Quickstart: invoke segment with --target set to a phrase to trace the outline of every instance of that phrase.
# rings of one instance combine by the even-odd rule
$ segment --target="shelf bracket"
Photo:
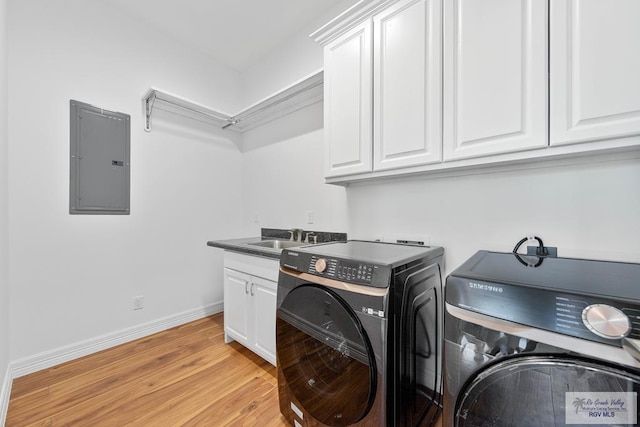
[[[238,119],[230,118],[229,117],[226,124],[222,126],[222,129],[226,129],[237,124],[239,121]]]
[[[145,131],[150,132],[151,130],[151,117],[157,94],[156,90],[150,90],[144,98],[145,120],[145,125],[144,127]]]

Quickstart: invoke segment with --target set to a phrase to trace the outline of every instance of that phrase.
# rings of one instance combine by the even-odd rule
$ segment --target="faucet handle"
[[[302,242],[302,238],[303,230],[298,228],[293,228],[288,232],[292,234],[291,235],[290,240],[294,240],[300,242]]]

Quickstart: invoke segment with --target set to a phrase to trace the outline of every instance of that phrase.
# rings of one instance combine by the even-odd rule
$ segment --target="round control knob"
[[[609,339],[617,339],[625,337],[631,331],[631,324],[629,318],[620,310],[611,306],[603,304],[594,304],[585,308],[582,313],[582,318],[583,322],[587,328],[598,336]]]
[[[327,266],[327,264],[326,259],[322,258],[319,258],[315,263],[315,268],[316,272],[321,273],[325,271]]]

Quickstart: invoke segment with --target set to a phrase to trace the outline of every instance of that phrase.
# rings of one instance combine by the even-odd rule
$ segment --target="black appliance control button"
[[[586,307],[582,313],[582,320],[586,327],[595,334],[601,337],[611,339],[619,339],[628,335],[631,330],[631,324],[629,318],[620,310],[607,304],[594,304]]]

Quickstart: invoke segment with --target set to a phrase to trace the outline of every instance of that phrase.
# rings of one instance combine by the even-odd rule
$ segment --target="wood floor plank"
[[[61,412],[88,400],[94,399],[108,392],[112,398],[130,395],[132,384],[140,383],[140,378],[151,375],[164,375],[161,382],[169,382],[182,371],[182,375],[196,374],[209,359],[208,354],[201,354],[200,350],[218,348],[221,354],[223,350],[222,346],[216,346],[203,335],[200,340],[189,344],[181,342],[174,350],[153,355],[142,353],[122,361],[120,365],[111,364],[105,367],[100,365],[101,358],[98,357],[94,367],[85,371],[76,372],[76,376],[49,385],[49,399],[36,408],[30,408],[26,406],[18,407],[11,415],[19,422],[29,422],[39,419],[45,414],[52,412]],[[218,357],[215,353],[210,357]]]
[[[263,407],[265,403],[263,397],[267,394],[271,394],[276,390],[274,386],[265,381],[261,378],[255,377],[250,382],[228,394],[221,396],[214,401],[210,402],[209,406],[198,414],[187,421],[184,425],[200,426],[205,425],[240,425],[243,420],[249,421],[249,418],[254,419],[254,413]]]
[[[179,384],[180,379],[190,376],[198,378],[203,371],[213,364],[220,356],[216,354],[198,352],[189,357],[172,364],[159,367],[151,372],[145,374],[140,371],[118,377],[116,381],[108,383],[103,389],[100,383],[92,387],[89,393],[82,393],[79,398],[72,400],[75,404],[70,407],[66,404],[64,410],[54,417],[55,425],[83,425],[81,421],[105,418],[113,408],[122,408],[124,402],[133,402],[145,395],[163,387],[173,387]],[[108,392],[109,400],[105,402],[103,396]],[[67,419],[77,421],[67,423]],[[71,402],[67,399],[65,403]]]
[[[34,391],[40,386],[60,382],[68,378],[75,378],[78,372],[87,372],[97,365],[104,366],[121,363],[132,357],[148,352],[159,352],[166,347],[180,345],[180,341],[175,340],[190,339],[191,333],[199,334],[206,333],[223,337],[222,324],[215,319],[208,317],[183,325],[125,344],[120,345],[91,355],[67,362],[51,368],[18,378],[14,380],[11,393],[11,399],[18,399],[26,394]]]
[[[275,399],[277,410],[277,391],[274,367],[237,343],[224,344],[222,314],[218,314],[129,343],[14,380],[6,422],[6,427],[85,425],[99,426],[152,425],[157,421],[175,420],[175,425],[184,425],[202,412],[212,408],[212,402],[232,402],[240,407],[232,412],[235,419],[245,407],[269,392]],[[259,395],[255,398],[247,393],[252,389]],[[238,399],[225,400],[236,394]],[[279,419],[279,409],[275,416]]]
[[[199,407],[205,407],[217,395],[221,395],[247,381],[260,368],[252,364],[240,363],[233,356],[228,355],[214,363],[210,367],[196,375],[188,375],[178,382],[170,383],[169,381],[157,388],[149,388],[141,393],[131,392],[132,397],[124,400],[111,403],[100,408],[98,413],[95,409],[89,413],[81,408],[77,407],[70,411],[71,418],[55,417],[56,425],[77,425],[84,421],[97,418],[108,420],[116,425],[124,425],[156,413],[163,419],[169,418],[180,415],[183,410],[190,414]],[[87,412],[80,418],[76,418],[80,412]],[[221,377],[220,372],[226,373]],[[91,408],[96,405],[87,405]],[[146,425],[154,425],[152,422]],[[141,420],[140,425],[144,425]]]
[[[236,342],[224,344],[222,313],[199,320],[14,380],[5,427],[37,427],[90,426],[94,427],[201,426],[242,426],[283,427],[289,425],[279,412],[276,370],[272,365]]]

